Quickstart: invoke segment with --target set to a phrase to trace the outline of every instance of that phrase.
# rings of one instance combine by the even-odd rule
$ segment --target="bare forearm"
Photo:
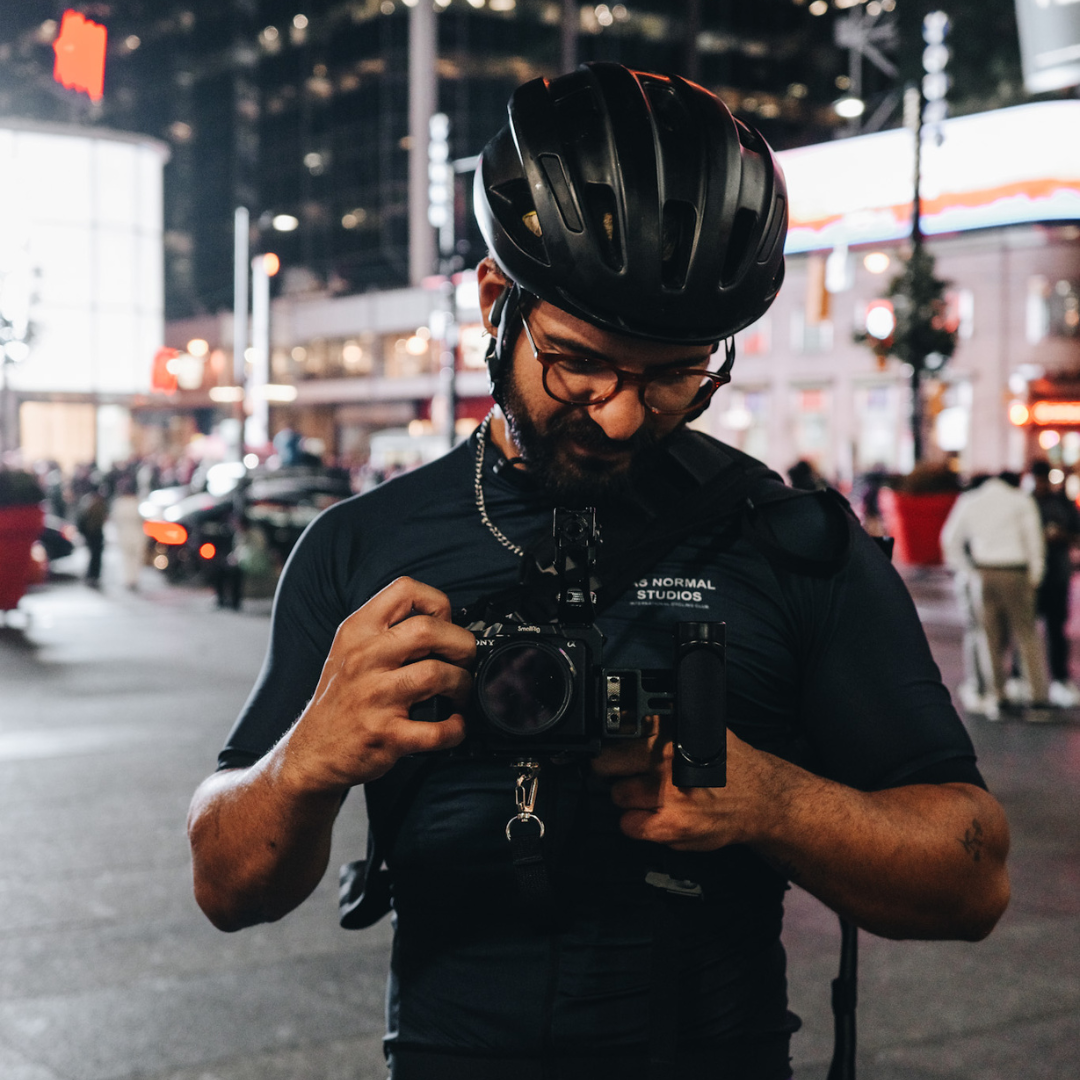
[[[787,872],[791,879],[857,925],[882,936],[898,938],[954,938],[978,940],[990,932],[1008,903],[1009,887],[1005,864],[1009,834],[1001,808],[985,791],[967,784],[917,785],[870,793],[859,792],[783,765],[789,785],[782,815],[758,849]]]
[[[912,785],[868,794],[824,779],[768,753],[753,748],[728,731],[728,785],[722,788],[676,788],[671,781],[671,742],[656,741],[602,754],[593,765],[600,774],[619,777],[612,790],[613,801],[624,810],[621,825],[626,835],[683,850],[710,851],[738,843],[752,847],[814,895],[859,926],[886,937],[981,939],[991,930],[1008,902],[1009,889],[1005,863],[1009,834],[1002,809],[988,793],[970,784]]]
[[[196,901],[218,929],[230,931],[281,918],[309,896],[323,876],[329,859],[332,828],[341,802],[341,793],[298,794],[281,781],[281,752],[272,751],[249,769],[218,772],[205,780],[194,795],[188,817]]]

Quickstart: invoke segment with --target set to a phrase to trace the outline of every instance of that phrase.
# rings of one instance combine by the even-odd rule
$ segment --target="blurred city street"
[[[384,564],[432,581],[483,580],[487,550],[527,555],[511,528],[557,492],[563,505],[597,504],[636,484],[671,537],[716,528],[706,555],[727,576],[727,502],[763,508],[756,459],[803,491],[842,491],[870,532],[890,534],[949,692],[983,711],[965,717],[985,777],[1012,823],[1012,906],[982,943],[859,941],[858,1080],[1070,1080],[1080,1072],[1080,574],[1073,574],[1071,673],[1062,634],[1067,584],[1080,555],[1080,0],[729,0],[305,0],[89,0],[80,4],[2,3],[0,23],[0,1080],[387,1080],[382,1045],[391,920],[352,934],[338,928],[337,867],[366,853],[365,799],[356,792],[343,804],[325,881],[286,919],[231,935],[216,931],[194,902],[185,816],[264,663],[274,586],[302,531],[326,508],[471,442],[470,507],[440,501],[459,476],[448,466],[325,532],[327,563],[311,561],[312,593]],[[916,717],[920,700],[825,641],[839,610],[815,601],[782,625],[764,584],[743,605],[763,628],[752,700],[770,737],[797,740],[785,702],[813,703],[839,733],[861,700],[896,700],[913,731],[880,725],[856,763],[867,776],[889,775],[892,760],[934,760]],[[785,929],[797,1080],[827,1080],[833,1044],[832,987],[841,954],[837,916],[796,886],[788,893]],[[731,905],[701,933],[685,922],[668,939],[706,958],[701,1033],[736,1032],[756,993],[778,994],[774,969],[725,968],[728,942],[757,957],[763,933],[753,875],[731,874]],[[833,842],[813,804],[776,834],[810,821],[838,881],[871,845],[897,855],[881,886],[942,884],[915,835],[891,842],[892,816],[852,812],[863,848]],[[400,996],[442,1019],[433,1046],[490,1049],[516,1042],[484,1031],[470,997],[453,1027],[429,987],[455,994],[474,969],[434,969],[430,948]],[[962,620],[947,563],[975,568],[965,604],[979,611],[996,687],[962,685]],[[490,969],[515,978],[513,994],[492,990],[491,1031],[548,1009],[523,995],[521,935]],[[1018,628],[1032,711],[998,704],[1002,672],[998,612]],[[303,678],[275,664],[260,704],[291,720]],[[741,464],[686,440],[654,460],[650,447],[684,422],[739,452]],[[630,956],[616,917],[588,923],[590,946]],[[810,574],[828,531],[791,517]],[[581,979],[586,1007],[616,1008],[623,985]],[[847,639],[892,613],[860,594]],[[1029,575],[1038,587],[1049,647],[1044,661],[1030,619]],[[815,656],[853,676],[847,686],[812,681]],[[576,604],[570,571],[546,579],[564,612]],[[1000,861],[985,858],[982,896],[999,907]],[[424,899],[456,918],[444,881],[424,879]],[[578,566],[585,541],[570,527],[554,558]],[[766,515],[752,529],[767,549],[789,545]],[[644,680],[618,684],[621,701],[655,701]],[[705,610],[683,576],[663,596]],[[585,898],[594,897],[592,847],[580,845]],[[553,952],[550,1002],[572,965]],[[574,673],[575,686],[614,689],[601,672]],[[627,571],[658,529],[624,545]],[[978,821],[956,843],[979,861]],[[630,873],[631,857],[605,847],[615,874]],[[719,598],[738,574],[698,582]],[[538,737],[563,739],[562,713]],[[423,545],[398,540],[422,519]]]
[[[389,946],[388,920],[364,933],[345,933],[337,927],[332,873],[311,900],[280,923],[225,936],[209,926],[192,899],[184,820],[191,791],[214,766],[217,751],[258,670],[268,629],[269,602],[255,600],[239,612],[215,610],[209,590],[170,587],[146,569],[138,593],[122,589],[119,566],[107,561],[102,591],[89,590],[77,577],[78,553],[68,575],[29,595],[0,634],[0,1076],[10,1080],[366,1080],[385,1077],[381,1052],[383,986]],[[1074,711],[1051,723],[968,721],[985,776],[1009,812],[1013,833],[1013,903],[996,931],[984,944],[892,943],[861,935],[859,1024],[860,1080],[1056,1080],[1080,1074],[1080,716]],[[805,1020],[793,1049],[799,1080],[824,1080],[832,1039],[828,989],[839,959],[836,920],[816,902],[796,890],[791,895],[787,934],[793,1007]],[[960,623],[944,573],[909,574],[913,592],[949,687],[959,682]],[[362,853],[365,832],[360,798],[351,798],[343,811],[330,866]]]

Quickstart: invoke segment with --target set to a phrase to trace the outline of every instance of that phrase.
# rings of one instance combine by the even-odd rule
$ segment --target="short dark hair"
[[[1052,468],[1049,462],[1044,460],[1036,460],[1030,465],[1029,472],[1034,477],[1048,478]]]

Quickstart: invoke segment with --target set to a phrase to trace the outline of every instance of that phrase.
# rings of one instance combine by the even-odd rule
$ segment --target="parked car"
[[[352,494],[347,471],[317,467],[297,467],[274,470],[254,470],[237,477],[230,489],[226,483],[211,484],[206,491],[189,494],[165,507],[155,516],[148,516],[155,494],[143,503],[144,530],[153,543],[152,562],[170,581],[211,580],[220,564],[233,552],[238,526],[259,533],[257,545],[279,571],[305,527],[326,507]]]

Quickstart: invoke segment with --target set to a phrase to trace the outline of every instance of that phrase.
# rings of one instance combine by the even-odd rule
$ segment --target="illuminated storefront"
[[[86,128],[41,125],[0,120],[0,277],[30,275],[29,339],[25,357],[8,365],[8,380],[13,393],[12,423],[17,423],[24,456],[29,460],[54,457],[67,466],[96,459],[103,464],[128,454],[131,401],[149,391],[152,360],[163,339],[162,169],[169,151],[153,139]]]
[[[388,445],[409,432],[444,450],[449,446],[446,390],[444,337],[448,327],[446,294],[432,281],[429,286],[341,296],[280,296],[270,304],[271,383],[289,395],[273,402],[270,411],[270,435],[287,426],[322,445],[324,455],[352,467],[369,458],[372,436],[390,433]],[[454,295],[457,319],[455,410],[458,436],[467,434],[491,407],[485,361],[486,339],[480,319],[475,274],[464,272]],[[166,344],[183,351],[193,338],[204,341],[211,357],[220,352],[226,369],[232,371],[232,315],[224,314],[171,322],[166,329]],[[219,404],[212,428],[231,413],[231,406]],[[209,390],[210,402],[226,402],[220,391],[233,387],[216,387]],[[174,439],[172,449],[178,453],[184,446]]]

